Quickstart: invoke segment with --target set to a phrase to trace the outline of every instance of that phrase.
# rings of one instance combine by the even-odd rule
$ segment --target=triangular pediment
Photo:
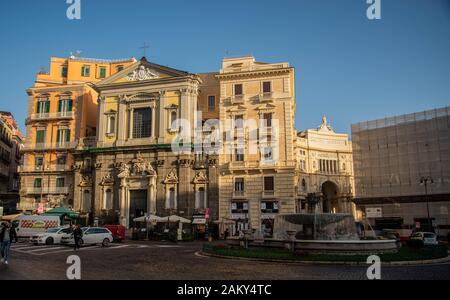
[[[264,111],[265,110],[272,110],[276,108],[276,106],[272,104],[268,103],[264,104],[263,104],[257,107],[256,110]]]
[[[105,79],[95,85],[99,87],[112,84],[121,84],[135,82],[147,81],[164,79],[168,78],[181,77],[189,75],[189,73],[184,71],[179,70],[149,62],[148,62],[144,56],[141,60],[129,66],[123,70],[117,73],[112,76]]]
[[[245,106],[241,105],[236,105],[238,106],[234,106],[227,111],[230,113],[237,112],[241,112],[246,110],[247,108]]]

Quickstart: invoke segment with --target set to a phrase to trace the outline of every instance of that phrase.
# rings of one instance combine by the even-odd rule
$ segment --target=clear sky
[[[150,61],[192,72],[218,71],[222,57],[252,54],[261,62],[288,62],[296,68],[297,107],[296,129],[304,129],[318,126],[324,113],[336,131],[350,132],[350,124],[371,119],[425,110],[450,105],[450,0],[381,0],[382,20],[369,21],[366,16],[366,0],[187,0],[81,0],[82,20],[68,20],[66,16],[67,0],[0,0],[0,110],[10,110],[18,120],[22,129],[27,112],[27,96],[25,90],[32,85],[36,74],[43,66],[48,69],[50,56],[67,57],[71,51],[81,50],[84,57],[111,58],[142,57],[142,50],[138,48],[145,42],[151,46],[147,56]]]

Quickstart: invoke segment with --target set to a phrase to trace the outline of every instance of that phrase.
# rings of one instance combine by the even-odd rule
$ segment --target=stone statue
[[[124,178],[129,176],[130,175],[130,171],[128,165],[122,162],[121,162],[118,167],[119,172],[118,177],[120,178]]]

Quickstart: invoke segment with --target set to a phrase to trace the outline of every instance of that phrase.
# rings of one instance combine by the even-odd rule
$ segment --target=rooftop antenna
[[[70,59],[74,59],[80,57],[80,55],[82,52],[81,50],[77,50],[76,49],[75,54],[72,52],[70,52]]]

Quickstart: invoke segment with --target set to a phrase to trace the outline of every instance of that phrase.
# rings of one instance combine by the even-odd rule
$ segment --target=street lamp
[[[424,176],[420,178],[420,184],[423,184],[425,188],[425,193],[427,208],[427,214],[429,230],[432,230],[432,223],[430,217],[429,205],[428,192],[428,183],[432,184],[434,183],[433,179],[429,176]]]

